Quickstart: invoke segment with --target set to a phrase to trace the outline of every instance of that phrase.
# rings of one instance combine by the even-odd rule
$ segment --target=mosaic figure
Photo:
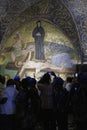
[[[37,21],[37,27],[35,27],[32,34],[34,38],[35,42],[35,59],[42,60],[46,59],[45,58],[44,53],[44,39],[45,33],[43,27],[41,26],[41,22],[39,21]]]

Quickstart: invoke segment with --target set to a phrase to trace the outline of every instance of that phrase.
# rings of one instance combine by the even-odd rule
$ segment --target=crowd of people
[[[69,130],[68,124],[69,120],[69,115],[71,114],[75,123],[75,130],[86,130],[87,128],[87,85],[86,87],[87,81],[87,75],[80,74],[78,77],[72,77],[70,76],[65,79],[67,80],[64,80],[53,72],[47,72],[42,75],[42,76],[38,81],[34,78],[29,76],[27,76],[21,80],[19,76],[16,75],[14,78],[10,78],[6,81],[5,76],[1,75],[0,76],[0,130],[58,130]]]

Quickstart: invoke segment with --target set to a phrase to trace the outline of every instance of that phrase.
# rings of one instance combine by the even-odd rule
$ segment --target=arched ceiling
[[[87,4],[86,0],[77,0],[76,2],[72,0],[33,0],[4,0],[0,0],[0,31],[1,49],[7,40],[12,34],[14,32],[25,24],[32,22],[39,20],[38,19],[46,23],[46,22],[53,25],[57,28],[61,30],[69,39],[77,54],[80,58],[84,63],[86,60],[86,39],[87,41],[86,32],[86,27],[87,23],[86,16],[86,10],[87,10],[85,6],[87,5],[86,2]],[[85,8],[82,8],[83,7]]]

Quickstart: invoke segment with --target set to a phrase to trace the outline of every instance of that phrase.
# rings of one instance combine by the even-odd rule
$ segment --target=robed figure
[[[44,53],[44,39],[45,33],[44,29],[41,25],[41,22],[39,21],[37,21],[37,27],[35,27],[32,34],[34,38],[35,42],[35,59],[42,60],[46,59],[45,58]]]

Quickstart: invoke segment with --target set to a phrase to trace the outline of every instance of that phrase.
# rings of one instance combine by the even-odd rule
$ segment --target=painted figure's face
[[[40,21],[39,23],[38,21],[37,26],[40,27],[41,25]]]

